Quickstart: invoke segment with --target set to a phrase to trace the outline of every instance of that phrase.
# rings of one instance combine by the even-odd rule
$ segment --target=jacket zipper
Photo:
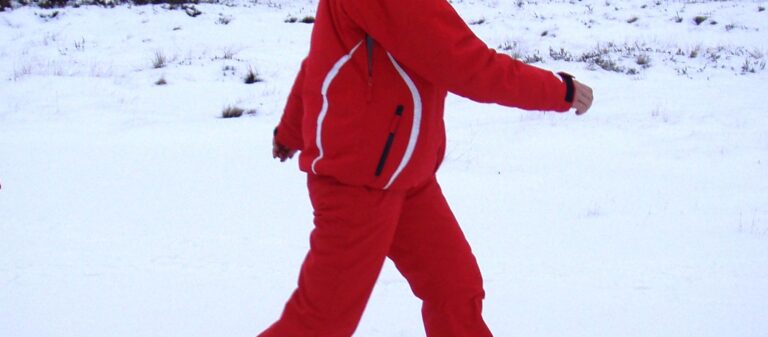
[[[367,65],[368,77],[367,86],[368,84],[367,93],[367,98],[369,102],[372,98],[373,86],[373,58],[374,40],[370,35],[366,34],[365,38],[365,42],[367,51]]]
[[[383,170],[391,150],[395,135],[399,127],[402,115],[404,108],[402,105],[398,105],[395,112],[395,116],[393,118],[389,128],[389,133],[386,142],[376,169],[375,176],[380,176]]]

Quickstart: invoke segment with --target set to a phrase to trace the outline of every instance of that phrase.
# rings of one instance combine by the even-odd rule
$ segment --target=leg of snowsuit
[[[484,294],[481,275],[474,256],[435,179],[417,190],[408,192],[402,211],[389,255],[400,271],[407,279],[415,295],[423,300],[422,314],[426,331],[428,337],[488,337],[492,335],[482,318],[482,301]]]
[[[310,175],[308,181],[310,196],[314,209],[315,227],[310,237],[310,250],[301,268],[298,287],[288,302],[280,319],[259,337],[350,337],[357,326],[388,252],[397,224],[405,192],[375,190],[362,187],[345,186],[332,179]]]

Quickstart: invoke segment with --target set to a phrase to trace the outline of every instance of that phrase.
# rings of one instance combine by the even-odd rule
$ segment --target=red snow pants
[[[351,337],[358,324],[386,257],[390,258],[408,282],[415,295],[423,301],[422,314],[427,337],[488,337],[492,336],[481,315],[484,294],[481,275],[474,256],[434,177],[423,185],[408,191],[390,191],[343,185],[332,178],[309,175],[308,182],[309,193],[314,210],[315,227],[310,236],[310,250],[301,268],[298,285],[288,302],[280,319],[258,337]]]

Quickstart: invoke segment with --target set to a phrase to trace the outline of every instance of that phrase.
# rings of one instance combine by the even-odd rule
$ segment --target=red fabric
[[[448,3],[444,0],[320,0],[309,54],[303,63],[292,90],[279,126],[278,141],[291,148],[302,149],[299,164],[303,171],[334,177],[345,184],[377,188],[406,189],[421,184],[432,176],[440,163],[445,145],[443,114],[444,99],[448,91],[482,102],[491,102],[524,109],[565,111],[571,107],[565,100],[565,86],[555,74],[523,63],[489,48],[476,37]],[[389,135],[389,128],[399,104],[405,108],[394,140],[380,176],[375,174]],[[422,107],[420,123],[413,128],[417,108],[412,91],[387,54],[393,57],[412,81]],[[367,33],[375,40],[371,70],[368,65],[368,51],[364,41]],[[409,161],[406,155],[409,144],[416,144]],[[332,72],[347,54],[350,60]],[[398,168],[402,162],[407,163],[399,173]],[[324,83],[328,91],[323,94]]]
[[[389,191],[344,185],[331,178],[310,175],[308,183],[312,203],[315,210],[315,228],[310,236],[311,249],[303,264],[297,289],[288,302],[280,319],[258,337],[347,337],[353,335],[386,257],[390,257],[408,281],[415,295],[424,301],[422,312],[428,337],[487,337],[492,336],[481,316],[484,293],[479,269],[468,244],[446,202],[436,181],[432,178],[423,185],[408,191]]]
[[[278,127],[279,132],[278,141],[283,145],[290,149],[303,150],[302,127],[303,108],[302,94],[304,79],[304,63],[302,63],[301,69],[298,74],[290,93],[281,121]]]

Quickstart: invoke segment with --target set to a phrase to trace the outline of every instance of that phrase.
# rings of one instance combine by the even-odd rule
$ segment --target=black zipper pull
[[[373,56],[374,40],[370,37],[367,33],[365,37],[367,53],[367,58],[368,72],[369,82],[372,77],[373,67]]]
[[[368,84],[367,93],[367,98],[369,101],[372,99],[373,83],[373,63],[374,41],[369,34],[365,34],[365,41],[367,52],[367,65],[368,77],[367,86]]]
[[[386,161],[391,150],[391,147],[396,133],[399,128],[401,117],[403,113],[404,108],[402,105],[398,105],[395,112],[395,116],[393,118],[389,128],[389,132],[383,151],[376,169],[375,176],[380,176],[384,168]]]

